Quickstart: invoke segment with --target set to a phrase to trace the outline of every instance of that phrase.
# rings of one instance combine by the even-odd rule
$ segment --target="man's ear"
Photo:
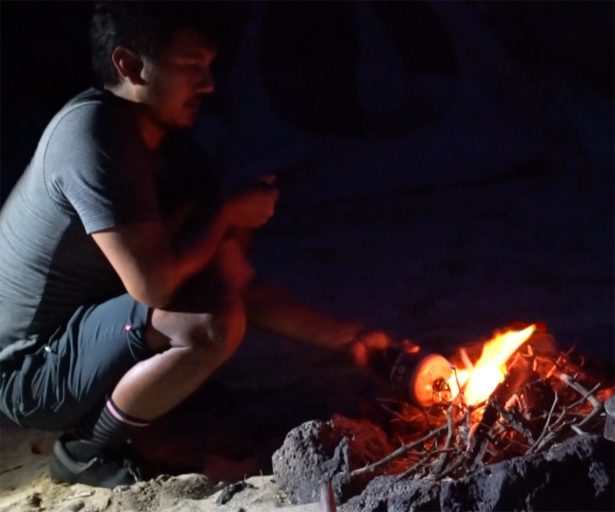
[[[141,57],[126,47],[118,46],[113,51],[111,57],[114,66],[121,79],[126,79],[135,85],[144,85],[145,81],[141,75],[144,65]]]

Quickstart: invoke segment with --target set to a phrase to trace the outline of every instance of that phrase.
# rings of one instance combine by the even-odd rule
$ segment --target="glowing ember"
[[[528,340],[536,329],[536,325],[532,324],[528,327],[519,331],[510,330],[497,334],[483,346],[482,353],[479,359],[474,366],[465,370],[459,370],[447,380],[454,398],[459,394],[459,385],[463,389],[464,401],[467,405],[477,405],[487,400],[499,383],[503,381],[507,373],[506,362],[522,344]]]

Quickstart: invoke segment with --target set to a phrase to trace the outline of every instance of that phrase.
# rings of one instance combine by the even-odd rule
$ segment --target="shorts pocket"
[[[57,430],[63,428],[64,417],[56,412],[61,408],[64,394],[58,378],[58,355],[46,347],[35,354],[27,356],[21,371],[19,382],[15,381],[15,385],[19,384],[21,388],[17,396],[17,404],[20,417],[20,423],[25,426],[45,430]]]

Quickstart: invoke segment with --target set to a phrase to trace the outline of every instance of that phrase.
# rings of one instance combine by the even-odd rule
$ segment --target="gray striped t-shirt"
[[[106,91],[90,89],[75,97],[56,114],[44,131],[30,163],[0,211],[0,351],[0,360],[10,358],[12,353],[36,348],[38,334],[42,338],[65,322],[79,306],[97,303],[125,292],[121,281],[91,237],[91,233],[118,225],[159,218],[155,176],[161,165],[160,156],[145,146],[136,127],[132,104]]]

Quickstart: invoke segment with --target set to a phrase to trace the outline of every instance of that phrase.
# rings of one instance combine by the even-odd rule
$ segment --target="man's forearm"
[[[226,234],[229,227],[229,223],[223,209],[207,222],[201,229],[197,235],[193,235],[189,238],[183,238],[175,241],[176,255],[175,271],[179,285],[192,276],[203,270],[213,259],[220,245]]]
[[[255,327],[273,332],[289,338],[312,343],[328,348],[340,348],[347,345],[357,334],[361,329],[361,325],[356,322],[340,319],[308,307],[303,304],[287,292],[277,287],[256,278],[247,289],[245,295],[248,320]]]

